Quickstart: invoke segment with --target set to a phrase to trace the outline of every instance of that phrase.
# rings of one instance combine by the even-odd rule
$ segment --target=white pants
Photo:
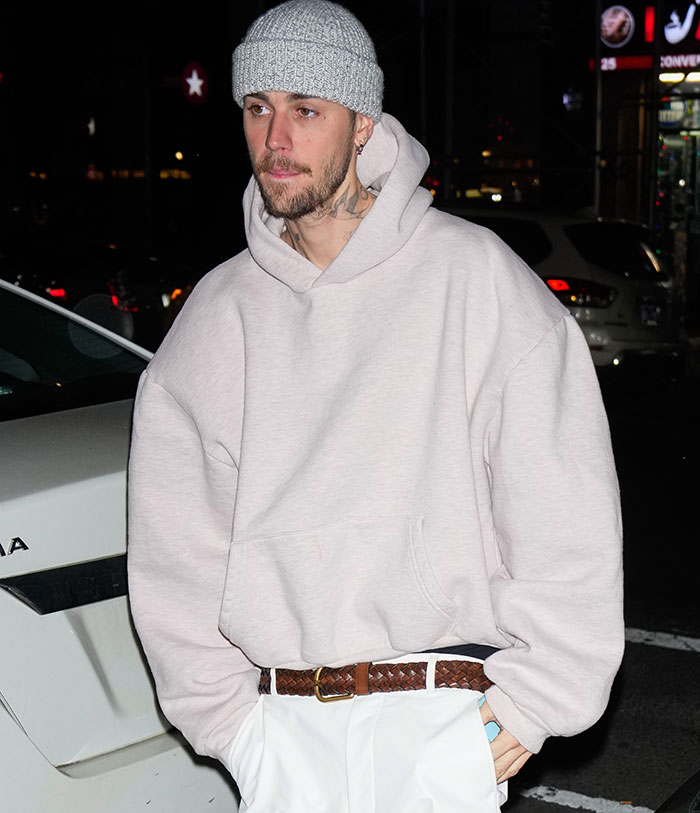
[[[430,688],[418,691],[380,693],[323,704],[314,697],[263,695],[249,714],[233,744],[227,763],[241,794],[240,813],[497,813],[507,794],[506,783],[497,786],[491,753],[478,708],[482,694],[471,690]],[[436,656],[408,655],[395,661],[437,660]],[[468,659],[455,656],[441,656],[448,659]]]

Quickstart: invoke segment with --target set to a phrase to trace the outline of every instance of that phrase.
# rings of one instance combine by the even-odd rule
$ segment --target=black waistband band
[[[491,655],[499,651],[499,649],[488,645],[478,644],[456,644],[450,646],[426,650],[424,654],[433,653],[459,655],[485,660]]]

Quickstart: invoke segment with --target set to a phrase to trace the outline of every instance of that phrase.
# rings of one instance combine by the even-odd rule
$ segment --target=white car
[[[0,280],[0,585],[1,650],[0,660],[0,808],[17,813],[132,813],[143,810],[152,813],[231,813],[238,809],[234,783],[219,764],[197,758],[159,712],[151,679],[129,617],[126,575],[126,467],[133,395],[138,377],[150,357],[150,353],[70,312]]]
[[[500,236],[544,281],[575,317],[585,335],[594,362],[597,367],[615,366],[636,367],[651,360],[667,363],[679,368],[684,364],[685,344],[681,335],[679,293],[667,271],[662,256],[651,247],[651,235],[645,227],[630,222],[597,220],[513,210],[442,207],[447,211],[490,229]]]

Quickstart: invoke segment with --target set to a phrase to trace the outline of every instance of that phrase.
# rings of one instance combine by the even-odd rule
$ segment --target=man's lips
[[[311,169],[306,165],[297,163],[288,159],[281,159],[274,160],[270,157],[266,157],[259,162],[256,167],[258,174],[266,174],[273,179],[278,180],[283,180],[293,178],[303,174],[311,175]]]
[[[274,168],[267,171],[268,175],[275,179],[280,179],[280,180],[288,178],[295,177],[301,174],[301,173],[291,170],[279,168]]]

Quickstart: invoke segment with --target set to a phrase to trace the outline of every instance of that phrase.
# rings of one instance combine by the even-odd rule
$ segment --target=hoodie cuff
[[[524,748],[533,753],[539,753],[545,740],[549,736],[549,732],[536,725],[518,709],[511,699],[496,685],[492,685],[485,693],[486,699],[500,726],[514,736]]]

